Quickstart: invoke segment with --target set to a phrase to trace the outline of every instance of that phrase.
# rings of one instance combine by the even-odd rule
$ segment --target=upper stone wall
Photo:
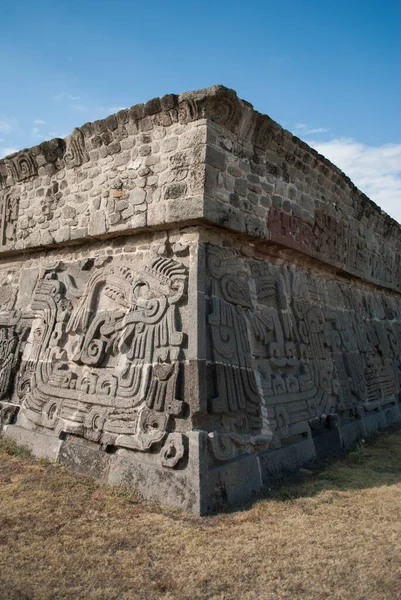
[[[15,153],[0,161],[0,253],[66,244],[100,237],[118,235],[125,232],[182,221],[182,201],[198,197],[200,207],[204,184],[202,151],[206,137],[206,120],[192,119],[189,105],[185,94],[181,96],[167,96],[124,110],[103,120],[85,124],[65,139],[54,139],[38,146]]]
[[[178,95],[168,95],[122,111],[103,120],[83,125],[64,140],[56,139],[12,155],[0,161],[0,254],[114,236],[150,228],[170,227],[177,224],[202,223],[220,226],[255,239],[260,250],[267,243],[294,250],[323,261],[343,271],[380,285],[401,291],[401,227],[355,187],[347,176],[325,158],[266,116],[255,111],[250,104],[238,98],[235,92],[219,85],[207,89]]]
[[[290,250],[322,261],[341,271],[381,286],[401,292],[401,226],[359,190],[343,172],[321,155],[266,116],[258,114],[249,105],[237,100],[231,117],[224,126],[216,122],[209,122],[206,155],[205,194],[205,216],[212,222],[255,239],[255,249],[263,252],[266,246]]]
[[[205,189],[207,211],[225,227],[255,238],[255,248],[262,252],[266,245],[293,251],[322,261],[342,271],[378,285],[401,291],[401,227],[358,190],[336,167],[288,132],[275,127],[267,149],[261,149],[237,134],[212,123],[208,130],[206,177]]]

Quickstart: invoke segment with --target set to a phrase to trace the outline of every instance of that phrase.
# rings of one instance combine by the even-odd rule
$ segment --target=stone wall
[[[356,188],[341,171],[289,132],[274,124],[268,131],[267,139],[259,145],[211,122],[208,127],[205,192],[208,197],[219,204],[218,210],[226,217],[226,227],[296,251],[324,262],[350,274],[394,290],[401,291],[401,237],[399,225]]]
[[[206,123],[201,119],[189,124],[185,122],[184,108],[174,96],[126,109],[104,120],[86,124],[76,129],[65,140],[55,139],[28,150],[21,151],[0,161],[0,246],[2,251],[21,250],[78,242],[92,238],[120,235],[125,232],[160,226],[164,224],[182,221],[182,201],[202,195],[203,191],[202,151],[206,135]]]
[[[38,454],[114,483],[128,483],[150,498],[200,514],[242,501],[285,471],[354,444],[359,438],[401,420],[401,227],[355,188],[344,174],[298,139],[225,88],[218,86],[206,90],[156,99],[75,130],[66,140],[53,140],[0,160],[0,429]]]
[[[289,260],[267,250],[263,256],[252,245],[240,244],[235,237],[227,235],[218,240],[205,240],[202,245],[205,263],[205,375],[208,412],[199,421],[200,428],[209,432],[209,502],[228,501],[234,502],[244,499],[244,490],[258,489],[286,470],[349,447],[378,429],[400,421],[401,375],[401,297],[344,275],[319,263],[305,263],[302,256]],[[238,485],[243,478],[246,484]]]
[[[118,463],[124,450],[141,456],[136,469],[153,470],[145,487],[157,487],[160,498],[170,499],[175,488],[174,502],[181,486],[181,501],[187,509],[197,510],[196,480],[186,481],[193,468],[188,465],[189,440],[192,436],[190,414],[197,411],[198,394],[193,382],[194,362],[197,358],[197,331],[191,327],[190,307],[193,311],[196,286],[192,280],[197,260],[197,233],[188,229],[184,231],[157,232],[75,247],[31,254],[29,258],[19,256],[3,261],[0,267],[0,404],[3,408],[3,421],[11,423],[18,408],[18,426],[8,425],[8,432],[40,454],[46,448],[46,457],[68,462],[75,460],[80,471],[117,480],[125,468],[110,468],[110,457]],[[168,472],[177,467],[173,484]],[[164,482],[156,484],[159,471]]]

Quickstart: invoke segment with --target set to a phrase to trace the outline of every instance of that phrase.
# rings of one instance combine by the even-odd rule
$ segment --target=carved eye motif
[[[289,417],[285,408],[281,406],[278,406],[275,411],[277,426],[279,431],[280,437],[288,437],[289,433]]]
[[[43,332],[42,328],[39,327],[34,330],[34,341],[38,342],[42,341],[43,336]]]
[[[143,305],[144,302],[149,299],[149,294],[150,290],[148,284],[144,282],[143,282],[136,284],[133,290],[133,296],[134,302],[135,302],[139,305]]]
[[[100,415],[96,415],[93,420],[92,425],[94,430],[98,430],[101,429],[101,419]]]
[[[51,421],[52,420],[55,418],[57,410],[57,404],[52,404],[48,411],[48,417]]]
[[[279,413],[277,416],[277,424],[279,428],[285,427],[286,423],[285,415],[283,413]]]
[[[155,430],[159,429],[159,423],[155,420],[149,420],[147,424],[146,425],[146,429],[149,430]]]
[[[170,444],[168,448],[164,454],[164,458],[167,459],[171,459],[175,457],[177,453],[177,450],[175,446],[171,444]]]

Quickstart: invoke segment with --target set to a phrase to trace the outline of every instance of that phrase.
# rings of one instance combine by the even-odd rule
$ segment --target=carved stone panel
[[[268,226],[270,230],[270,241],[282,244],[288,247],[308,254],[312,254],[312,230],[311,226],[300,219],[278,208],[272,207],[269,212],[268,219]]]
[[[266,260],[250,259],[233,249],[208,246],[208,310],[207,325],[210,342],[209,371],[209,436],[212,455],[216,461],[226,461],[241,453],[258,452],[261,448],[278,447],[311,434],[311,427],[333,415],[345,420],[397,401],[401,382],[400,323],[401,303],[394,298],[386,300],[386,295],[361,286],[355,287],[288,264],[275,265]],[[386,320],[385,305],[396,323]]]
[[[11,159],[11,157],[6,161],[6,165],[13,180],[18,182],[26,180],[36,175],[37,173],[37,165],[34,156],[30,150],[24,150],[15,155]]]
[[[67,143],[66,152],[64,156],[65,165],[68,169],[79,166],[84,163],[89,161],[89,156],[85,146],[85,141],[82,132],[79,128],[75,128],[71,135],[67,139]]]
[[[161,448],[169,432],[174,432],[175,420],[184,417],[185,403],[178,381],[183,375],[183,361],[186,339],[179,310],[186,301],[187,267],[176,259],[149,253],[145,261],[129,262],[108,257],[71,263],[58,262],[47,265],[37,280],[30,305],[25,312],[13,311],[13,292],[5,293],[0,315],[0,399],[6,398],[21,405],[20,420],[27,427],[53,431],[57,435],[72,434],[108,446],[122,447],[143,452]],[[174,467],[184,452],[182,442],[173,437],[164,451],[163,466]],[[177,461],[171,455],[173,446],[177,451]]]
[[[16,225],[18,220],[19,208],[19,198],[13,194],[0,194],[0,246],[4,246],[16,240]]]

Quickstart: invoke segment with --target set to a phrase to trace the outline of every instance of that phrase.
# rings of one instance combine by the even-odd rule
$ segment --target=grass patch
[[[30,449],[25,446],[19,445],[13,440],[9,438],[7,438],[0,436],[0,454],[4,454],[12,456],[26,457],[30,457],[31,453]]]
[[[0,438],[0,600],[54,600],[58,599],[151,600],[161,598],[171,600],[322,600],[401,600],[401,431],[382,434],[344,458],[315,466],[286,478],[244,509],[222,515],[199,518],[164,509],[141,499],[134,491],[121,487],[113,488],[69,473],[62,467],[34,459],[7,440]]]

